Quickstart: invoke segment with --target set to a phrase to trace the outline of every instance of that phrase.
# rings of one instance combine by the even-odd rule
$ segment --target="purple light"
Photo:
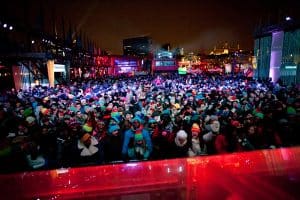
[[[272,82],[277,82],[280,76],[280,69],[282,58],[282,50],[284,33],[281,30],[280,32],[276,32],[272,33],[272,40],[271,55],[270,62],[269,77],[272,78]]]

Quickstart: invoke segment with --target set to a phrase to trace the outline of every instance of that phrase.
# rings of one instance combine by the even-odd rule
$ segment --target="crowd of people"
[[[73,80],[70,84],[51,87],[38,86],[24,90],[9,90],[1,95],[0,110],[0,170],[5,172],[99,164],[137,160],[154,160],[217,154],[295,146],[300,144],[300,136],[297,132],[300,128],[300,90],[296,85],[286,86],[268,81],[261,81],[227,75],[188,75],[182,76],[171,74],[135,77],[103,77],[91,80]]]

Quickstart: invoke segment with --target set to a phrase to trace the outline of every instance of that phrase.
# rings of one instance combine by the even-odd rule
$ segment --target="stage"
[[[0,175],[1,199],[88,199],[131,200],[184,199],[188,200],[193,199],[224,199],[228,200],[247,199],[286,199],[300,199],[300,148],[284,148],[273,150],[267,150],[212,156],[208,156],[192,158],[128,163],[63,169],[44,171],[27,172],[14,174]]]

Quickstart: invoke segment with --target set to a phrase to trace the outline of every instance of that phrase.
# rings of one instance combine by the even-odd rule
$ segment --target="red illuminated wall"
[[[44,171],[28,172],[4,175],[0,175],[1,199],[123,199],[141,199],[145,200],[170,199],[252,199],[299,199],[300,195],[299,191],[300,185],[300,148],[281,148],[283,149],[257,151],[246,153],[238,153],[225,155],[197,157],[193,158],[153,161],[144,162],[75,168]]]

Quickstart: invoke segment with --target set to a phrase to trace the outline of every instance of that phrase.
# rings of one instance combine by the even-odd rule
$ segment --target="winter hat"
[[[120,113],[121,112],[116,112],[118,111],[114,112],[111,112],[111,118],[116,118],[118,120],[118,124],[121,120],[121,116],[122,117]]]
[[[120,121],[119,117],[110,117],[111,120],[115,121],[115,123],[119,124],[120,122]]]
[[[69,109],[70,111],[76,113],[74,112],[78,112],[77,111],[76,107],[73,106],[69,107]]]
[[[26,108],[23,113],[23,115],[25,118],[33,114],[33,112],[31,108]]]
[[[296,115],[297,114],[296,109],[290,106],[287,108],[287,114],[290,115]]]
[[[119,125],[113,124],[115,125],[110,125],[108,129],[108,133],[111,134],[115,131],[118,131],[120,129]]]
[[[258,112],[254,114],[257,118],[262,119],[264,118],[264,114],[260,112]]]
[[[187,135],[188,136],[186,132],[183,130],[179,130],[176,135],[176,138],[179,139],[187,139]]]
[[[180,104],[179,103],[175,103],[174,105],[175,109],[178,109],[176,110],[180,109]]]
[[[201,131],[199,125],[197,123],[193,123],[191,130],[191,132],[195,132],[200,133]]]
[[[118,114],[118,109],[115,105],[112,109],[112,113],[110,114],[114,115],[118,115],[119,113]]]
[[[196,114],[195,114],[191,117],[191,121],[196,122],[200,120],[200,115]]]
[[[211,115],[210,118],[210,120],[214,121],[218,121],[218,116],[214,115]]]
[[[150,124],[157,123],[155,119],[151,118],[150,118],[148,122]]]
[[[80,140],[82,143],[86,142],[90,137],[91,139],[91,135],[87,133],[85,133],[81,138]]]
[[[204,100],[205,98],[202,93],[200,93],[196,95],[195,99],[198,100]]]
[[[140,117],[136,116],[131,120],[131,122],[135,122],[136,121],[140,123],[141,124],[142,123],[142,119]]]
[[[235,97],[237,96],[229,96],[228,99],[230,102],[238,101],[239,100]]]
[[[232,120],[231,123],[232,126],[237,128],[241,126],[240,122],[236,120]]]
[[[91,125],[92,124],[86,123],[83,125],[83,130],[86,132],[92,132],[93,128]]]
[[[41,113],[44,115],[48,115],[49,113],[49,109],[45,108],[41,108]]]
[[[35,120],[35,118],[31,116],[28,116],[26,119],[26,120],[28,124],[32,124]]]

